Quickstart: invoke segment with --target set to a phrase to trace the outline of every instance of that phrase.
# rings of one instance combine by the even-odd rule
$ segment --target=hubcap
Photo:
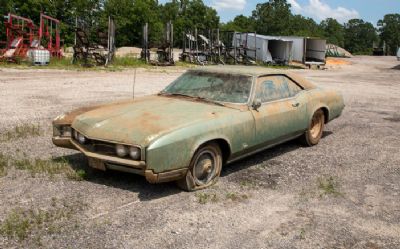
[[[193,176],[196,183],[199,186],[207,184],[212,180],[215,175],[216,169],[216,159],[215,154],[211,151],[206,150],[201,153],[198,157],[195,163],[193,170]]]
[[[322,116],[320,115],[315,115],[312,120],[311,125],[310,133],[313,138],[317,138],[319,135],[321,131],[322,127]]]

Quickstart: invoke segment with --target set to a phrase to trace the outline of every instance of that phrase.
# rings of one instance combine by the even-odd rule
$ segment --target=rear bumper
[[[150,169],[146,169],[146,165],[145,161],[136,161],[95,153],[88,150],[82,146],[78,143],[69,138],[61,137],[53,137],[52,140],[53,144],[60,147],[72,149],[77,150],[81,152],[88,157],[89,165],[90,167],[105,171],[108,169],[137,174],[140,175],[145,176],[146,180],[151,183],[159,183],[172,181],[177,180],[185,176],[187,171],[187,168],[180,169],[157,173]]]

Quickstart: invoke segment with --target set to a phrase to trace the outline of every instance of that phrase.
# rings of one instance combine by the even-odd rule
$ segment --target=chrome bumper
[[[52,140],[54,145],[61,147],[66,148],[77,150],[81,152],[88,157],[89,165],[90,167],[105,171],[108,169],[137,174],[145,176],[146,180],[151,183],[156,183],[167,182],[177,180],[185,176],[187,171],[187,168],[180,169],[168,171],[160,173],[154,173],[154,171],[150,169],[146,169],[146,165],[145,161],[136,161],[105,155],[100,154],[89,151],[78,143],[69,138],[61,137],[53,137]]]

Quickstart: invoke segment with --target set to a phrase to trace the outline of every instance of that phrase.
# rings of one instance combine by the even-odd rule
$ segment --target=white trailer
[[[282,59],[291,62],[293,61],[308,65],[314,64],[319,65],[325,65],[326,47],[326,40],[316,38],[289,36],[273,36],[257,35],[256,41],[257,53],[257,60],[265,62],[269,62],[275,59]],[[247,33],[247,44],[250,48],[254,48],[254,33]],[[237,45],[243,45],[242,43],[246,41],[246,34],[237,34]],[[248,53],[254,57],[254,53]]]
[[[287,39],[293,41],[293,61],[305,64],[325,64],[326,50],[326,40],[322,39],[306,37],[284,37]]]
[[[236,41],[234,38],[233,45],[235,47],[246,47],[250,50],[247,52],[247,56],[253,59],[267,63],[279,63],[286,64],[291,61],[292,41],[286,39],[282,37],[276,36],[270,36],[256,35],[253,33],[236,33]]]

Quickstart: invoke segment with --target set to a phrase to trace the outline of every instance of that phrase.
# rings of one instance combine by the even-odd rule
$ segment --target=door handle
[[[299,107],[300,105],[300,103],[296,102],[298,103],[292,103],[292,106],[295,107]]]

